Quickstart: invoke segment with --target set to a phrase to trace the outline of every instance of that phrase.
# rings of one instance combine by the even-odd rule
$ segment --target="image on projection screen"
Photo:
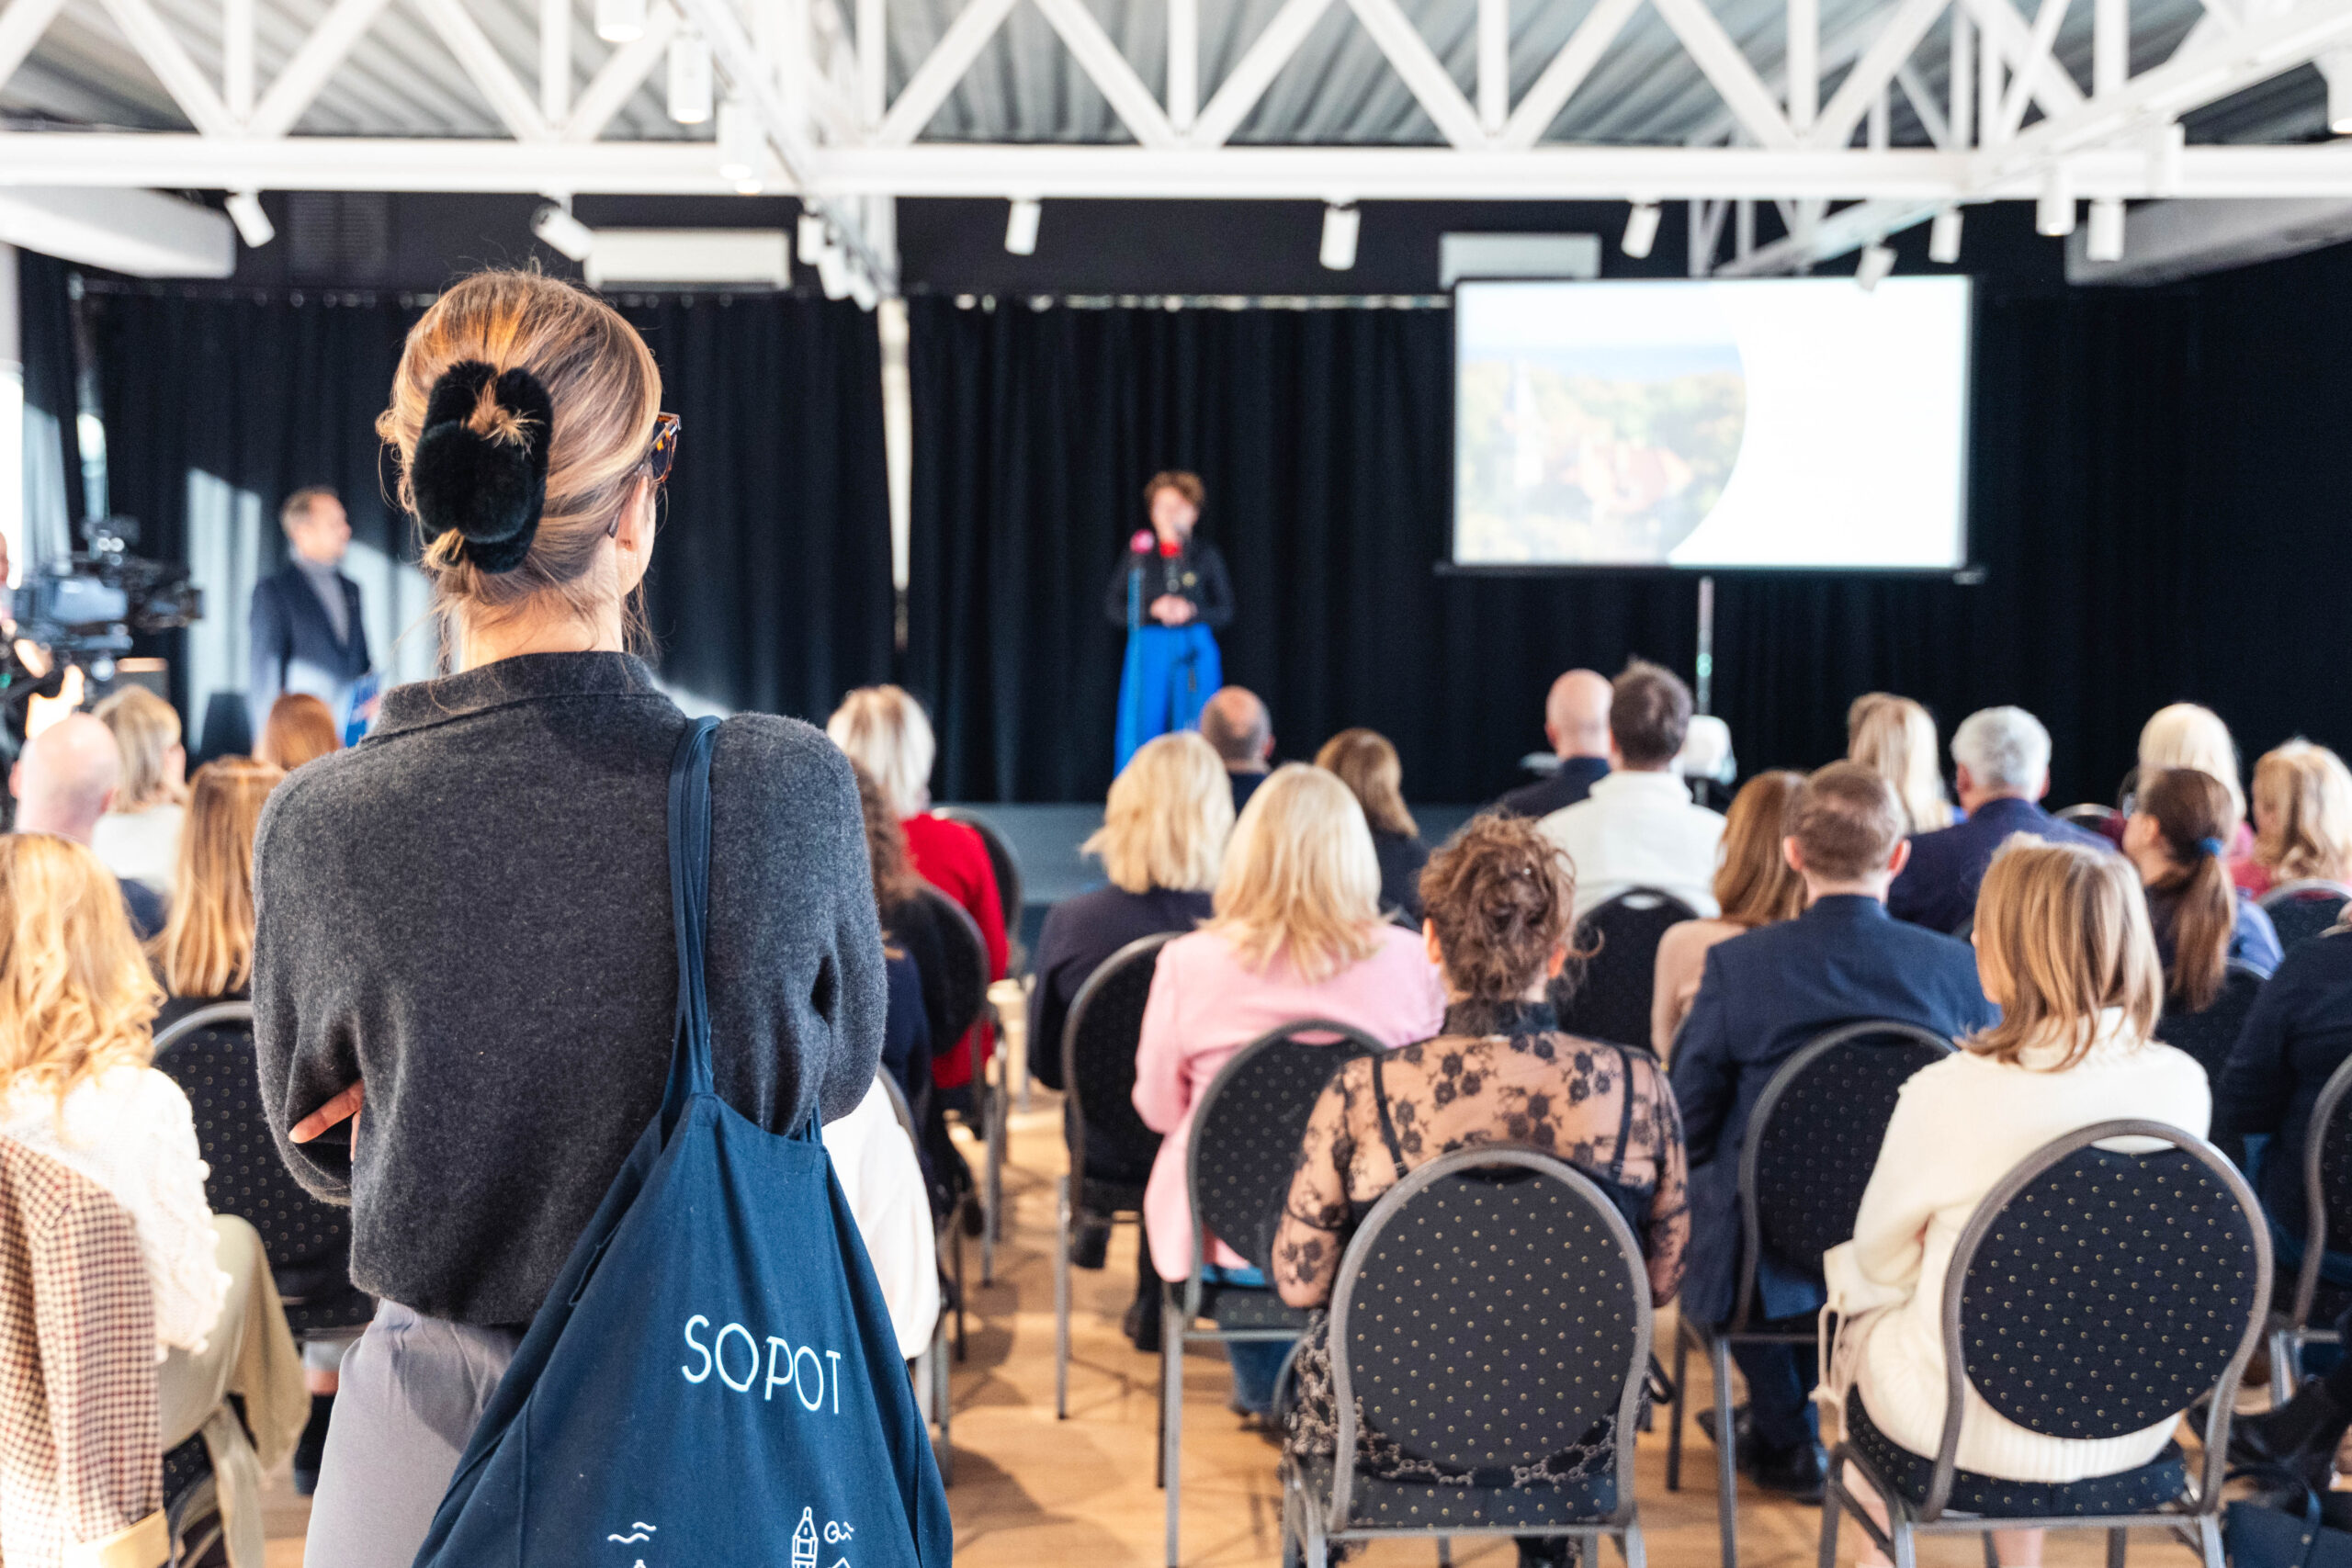
[[[1455,563],[1464,565],[1948,570],[1967,565],[1964,519],[1971,303],[1966,277],[1904,277],[1865,293],[1849,279],[1464,283],[1456,289]]]

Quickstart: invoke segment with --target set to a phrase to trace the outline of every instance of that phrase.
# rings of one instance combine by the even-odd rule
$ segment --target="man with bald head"
[[[1238,812],[1269,773],[1274,742],[1269,712],[1261,700],[1248,689],[1229,684],[1215,692],[1202,709],[1198,728],[1222,760],[1231,781],[1235,810]]]
[[[16,800],[15,831],[49,833],[89,846],[98,819],[111,806],[119,786],[121,764],[116,740],[104,723],[88,714],[74,713],[49,727],[28,742],[10,773],[10,790]],[[164,908],[158,896],[139,883],[121,883],[127,910],[142,941],[154,936],[164,924]]]
[[[1548,777],[1506,793],[1495,806],[1504,815],[1539,818],[1586,799],[1593,783],[1609,773],[1611,681],[1589,669],[1576,669],[1561,674],[1552,685],[1546,701],[1544,732],[1560,763]]]

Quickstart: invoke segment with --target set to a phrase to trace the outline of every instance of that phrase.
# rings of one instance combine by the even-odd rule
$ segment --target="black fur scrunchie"
[[[432,387],[423,430],[411,462],[410,478],[419,520],[428,546],[452,529],[462,536],[465,558],[487,573],[505,573],[520,566],[527,556],[544,509],[552,415],[551,399],[537,378],[520,367],[498,373],[486,364],[468,360],[449,367]],[[469,423],[485,386],[492,386],[494,400],[523,438],[519,441],[474,430]]]

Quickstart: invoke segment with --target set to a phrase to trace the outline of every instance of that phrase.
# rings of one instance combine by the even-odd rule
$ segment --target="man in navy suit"
[[[1813,773],[1797,795],[1783,853],[1805,883],[1809,906],[1800,917],[1724,941],[1709,952],[1694,1004],[1677,1043],[1670,1079],[1686,1126],[1692,1227],[1680,1309],[1702,1323],[1724,1324],[1734,1311],[1740,1235],[1737,1177],[1747,1123],[1757,1099],[1780,1066],[1809,1041],[1841,1024],[1868,1020],[1905,1021],[1953,1038],[1990,1025],[1998,1016],[1981,992],[1973,951],[1962,942],[1891,919],[1883,901],[1910,854],[1898,799],[1886,781],[1860,764],[1839,761]],[[1741,1455],[1760,1485],[1800,1496],[1818,1497],[1826,1467],[1810,1398],[1816,1359],[1813,1349],[1765,1345],[1735,1351],[1748,1384],[1750,1431]],[[1818,1267],[1792,1269],[1759,1258],[1751,1322],[1811,1318],[1826,1300]]]
[[[251,604],[249,700],[254,737],[259,737],[277,697],[288,692],[307,693],[325,700],[339,728],[349,718],[354,685],[373,667],[362,620],[359,587],[338,570],[352,536],[345,511],[332,489],[314,487],[295,491],[281,508],[281,519],[292,553],[287,567],[256,584]]]
[[[2038,804],[2049,788],[2050,735],[2041,724],[2022,708],[2005,706],[1980,710],[1962,722],[1950,744],[1956,768],[1956,790],[1966,818],[1951,828],[1914,836],[1909,864],[1890,889],[1887,906],[1895,918],[1951,934],[1973,919],[1979,886],[1996,851],[2014,834],[2111,850],[2107,840],[2057,819]]]

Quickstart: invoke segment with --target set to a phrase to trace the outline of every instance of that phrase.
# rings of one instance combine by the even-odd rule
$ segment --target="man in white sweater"
[[[1670,671],[1636,659],[1613,682],[1609,709],[1610,773],[1593,782],[1585,799],[1543,818],[1540,829],[1567,852],[1575,870],[1575,912],[1579,919],[1608,899],[1638,886],[1671,893],[1704,917],[1719,913],[1712,886],[1724,822],[1722,816],[1697,805],[1672,766],[1690,724],[1692,702],[1689,689]]]

